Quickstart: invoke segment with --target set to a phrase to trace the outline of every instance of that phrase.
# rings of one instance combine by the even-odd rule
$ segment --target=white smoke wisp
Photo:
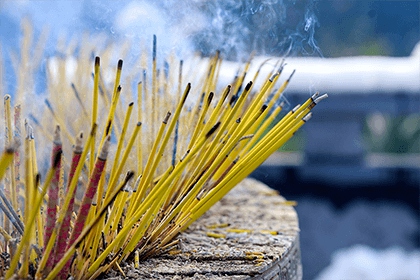
[[[130,40],[134,47],[141,42],[147,42],[151,47],[151,42],[153,35],[157,35],[159,47],[158,50],[167,53],[174,52],[182,56],[191,54],[193,48],[191,40],[191,35],[203,29],[205,24],[202,13],[192,1],[186,1],[181,4],[175,1],[131,1],[120,9],[115,15],[114,20],[114,25],[110,28],[118,35]]]
[[[264,0],[260,1],[246,0],[239,1],[231,0],[217,0],[210,3],[203,1],[199,4],[207,23],[204,29],[194,35],[194,46],[205,55],[211,55],[218,49],[227,58],[231,60],[246,60],[253,52],[257,55],[269,55],[278,57],[303,55],[308,56],[320,56],[321,52],[317,46],[314,35],[318,22],[315,14],[316,8],[316,2],[312,0],[295,1],[281,0]]]
[[[63,0],[56,0],[53,5],[47,1],[18,1],[18,6],[5,1],[0,13],[13,20],[17,26],[21,18],[28,17],[33,21],[35,30],[40,30],[49,24],[53,37],[63,34],[74,37],[85,32],[91,34],[106,33],[110,41],[128,39],[136,49],[132,54],[139,54],[139,44],[151,45],[152,35],[157,35],[159,42],[159,51],[166,53],[175,52],[183,57],[198,52],[205,56],[210,56],[219,50],[223,57],[230,60],[243,61],[249,58],[251,53],[281,57],[302,55],[307,56],[319,56],[320,52],[314,36],[318,23],[316,15],[316,0],[302,0],[298,1],[286,0],[216,0],[212,1],[196,0],[177,1],[173,0],[166,1],[160,0],[155,1],[147,0],[136,1],[132,0],[114,2],[109,0],[82,1],[78,2]]]
[[[309,56],[320,56],[321,52],[317,46],[314,36],[318,22],[315,14],[316,8],[316,2],[312,0],[293,1],[287,0],[263,0],[259,1],[249,0],[217,0],[213,1],[195,0],[188,0],[181,3],[177,1],[144,1],[125,1],[119,7],[110,10],[103,8],[101,9],[110,16],[104,17],[100,26],[109,25],[107,29],[111,36],[127,38],[132,41],[134,46],[141,41],[151,43],[152,35],[157,35],[161,52],[174,52],[185,57],[197,51],[205,56],[212,56],[219,50],[223,57],[230,60],[243,61],[248,59],[252,53],[259,55],[270,55],[279,57],[300,55]],[[104,3],[96,5],[104,7]]]

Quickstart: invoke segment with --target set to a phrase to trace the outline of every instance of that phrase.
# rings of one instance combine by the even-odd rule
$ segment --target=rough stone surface
[[[300,259],[299,234],[298,217],[293,207],[287,205],[284,198],[258,181],[251,179],[246,179],[214,206],[188,229],[177,237],[180,241],[178,247],[171,252],[141,262],[139,269],[134,269],[132,263],[123,268],[127,278],[112,270],[104,279],[247,279],[302,279],[302,269]],[[208,233],[221,234],[225,236],[221,238],[210,237]],[[218,224],[229,224],[225,227],[210,227]],[[248,230],[244,232],[232,232],[236,229]]]

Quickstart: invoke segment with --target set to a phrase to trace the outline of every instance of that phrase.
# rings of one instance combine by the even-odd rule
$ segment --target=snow
[[[379,263],[386,260],[386,265],[391,267],[398,268],[401,259],[405,256],[408,271],[420,271],[419,249],[418,245],[419,223],[417,211],[402,203],[380,200],[369,201],[361,198],[337,209],[329,200],[306,197],[294,198],[299,202],[296,208],[299,218],[303,271],[304,279],[350,279],[404,279],[401,274],[401,278],[381,278],[382,272],[377,269]],[[364,265],[363,272],[370,275],[378,275],[374,277],[350,277],[350,273],[359,266],[358,259],[366,260]],[[337,275],[343,270],[341,275],[347,277],[321,278],[329,276]],[[420,279],[419,277],[406,279]],[[418,262],[408,261],[414,259]]]
[[[354,246],[344,249],[338,251],[333,254],[331,265],[324,269],[316,279],[321,280],[350,279],[378,279],[397,280],[402,279],[411,280],[420,279],[420,251],[406,252],[400,247],[393,247],[383,250],[376,250],[364,245],[354,245]]]
[[[283,72],[283,80],[285,80],[295,68],[297,70],[288,87],[288,91],[299,92],[314,92],[318,91],[330,93],[340,93],[381,92],[388,93],[403,92],[416,94],[420,94],[420,42],[409,57],[392,57],[370,56],[330,58],[306,57],[296,57],[286,58],[286,66]],[[275,63],[283,58],[275,57],[256,57],[252,62],[248,77],[251,79],[258,68],[264,61],[269,60],[260,72],[260,77],[266,77],[272,71]],[[240,64],[233,62],[224,62],[221,69],[220,80],[222,84],[229,83]],[[261,86],[263,79],[259,78],[256,82],[257,87]]]

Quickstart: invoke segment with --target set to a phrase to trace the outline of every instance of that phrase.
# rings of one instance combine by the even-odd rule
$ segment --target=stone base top
[[[127,278],[122,277],[115,272],[110,272],[106,279],[270,279],[302,279],[302,269],[300,255],[298,218],[295,211],[284,198],[280,196],[273,190],[253,179],[245,179],[220,201],[184,232],[177,237],[180,241],[176,248],[158,257],[151,258],[141,262],[139,268],[135,269],[132,264],[124,269]]]

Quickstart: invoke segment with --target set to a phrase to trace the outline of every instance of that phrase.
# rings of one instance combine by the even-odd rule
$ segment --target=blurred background
[[[131,49],[126,60],[135,60],[140,51],[140,43],[150,43],[153,33],[158,35],[159,51],[164,53],[175,52],[181,57],[197,52],[204,56],[209,56],[220,50],[224,59],[241,63],[253,53],[257,57],[287,57],[287,73],[296,68],[297,72],[285,94],[286,100],[291,104],[300,103],[316,91],[327,92],[331,97],[315,110],[313,119],[288,144],[251,175],[277,190],[289,200],[296,200],[301,230],[301,244],[304,279],[420,279],[420,45],[420,2],[416,1],[324,0],[278,1],[274,0],[210,1],[196,0],[180,1],[32,1],[4,1],[0,2],[0,49],[4,67],[0,72],[2,94],[15,92],[16,68],[13,60],[18,57],[22,39],[21,22],[26,18],[32,23],[34,40],[46,39],[40,68],[45,70],[47,57],[61,55],[57,50],[57,42],[79,41],[90,36],[105,35],[104,44],[126,40],[131,41]],[[42,93],[45,76],[40,75],[34,90]]]

